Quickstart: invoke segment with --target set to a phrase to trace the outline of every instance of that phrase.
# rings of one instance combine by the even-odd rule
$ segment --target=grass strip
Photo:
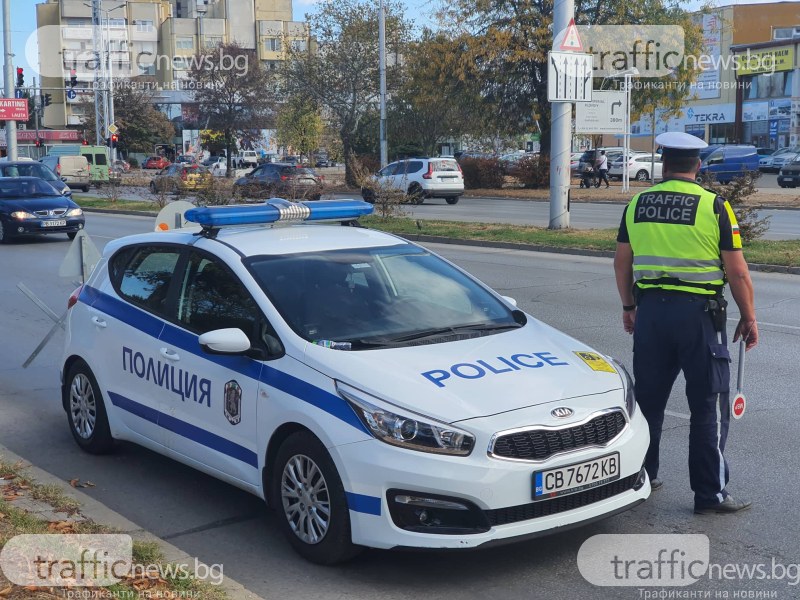
[[[617,229],[595,229],[589,230],[575,229],[553,230],[530,226],[442,221],[434,220],[416,220],[400,217],[381,218],[373,215],[359,220],[366,226],[395,234],[412,236],[417,234],[457,239],[524,244],[565,248],[613,251],[616,246]],[[793,267],[800,267],[800,240],[758,240],[746,244],[744,248],[745,256],[750,263],[766,264]]]
[[[0,456],[0,550],[13,537],[25,534],[108,534],[117,532],[90,520],[50,522],[15,505],[14,501],[26,495],[49,505],[58,512],[74,514],[80,505],[55,484],[43,485],[36,482],[26,474],[24,464],[5,461]],[[229,597],[221,588],[188,576],[183,568],[168,568],[157,542],[133,540],[132,564],[146,566],[153,565],[164,577],[154,574],[134,574],[107,588],[94,588],[97,598],[119,599],[160,598],[225,600]],[[0,597],[4,600],[37,600],[41,598],[63,598],[65,589],[46,587],[24,587],[12,584],[0,570]]]

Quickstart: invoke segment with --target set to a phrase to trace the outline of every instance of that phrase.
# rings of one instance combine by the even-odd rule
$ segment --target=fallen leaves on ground
[[[74,478],[68,481],[72,488],[84,488],[95,487],[95,484],[90,481],[81,482],[80,478]]]

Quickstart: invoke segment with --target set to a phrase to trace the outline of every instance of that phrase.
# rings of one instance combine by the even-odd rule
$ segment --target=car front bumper
[[[649,480],[642,467],[649,440],[649,430],[638,409],[626,430],[608,446],[584,448],[552,457],[544,462],[512,461],[489,457],[481,438],[469,457],[453,457],[399,449],[375,439],[330,449],[348,495],[353,540],[355,544],[381,548],[407,547],[414,548],[472,548],[546,534],[594,521],[628,509],[645,500],[650,494]],[[619,451],[620,471],[618,480],[584,491],[547,500],[532,501],[533,472],[590,460]],[[398,506],[391,506],[398,494],[463,501],[471,507],[471,518],[485,526],[450,530],[422,525],[411,528],[398,517]]]
[[[14,220],[9,221],[10,231],[13,235],[45,234],[68,233],[74,233],[84,228],[86,220],[82,217],[64,219],[67,225],[59,226],[47,226],[42,223],[51,222],[54,220],[42,219]]]
[[[794,186],[800,185],[800,172],[795,174],[783,174],[779,175],[777,179],[777,183],[780,184]]]

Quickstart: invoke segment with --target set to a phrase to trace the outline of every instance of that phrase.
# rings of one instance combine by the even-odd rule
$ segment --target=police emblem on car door
[[[241,420],[241,413],[242,391],[241,387],[234,379],[226,383],[224,387],[224,414],[228,421],[233,425],[237,425]]]

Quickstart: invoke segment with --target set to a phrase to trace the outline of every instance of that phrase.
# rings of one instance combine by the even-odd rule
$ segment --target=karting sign
[[[548,102],[588,102],[592,100],[593,55],[571,52],[549,52],[548,57]]]
[[[28,98],[13,99],[3,98],[0,101],[0,120],[9,120],[26,122],[29,118],[28,105]]]

